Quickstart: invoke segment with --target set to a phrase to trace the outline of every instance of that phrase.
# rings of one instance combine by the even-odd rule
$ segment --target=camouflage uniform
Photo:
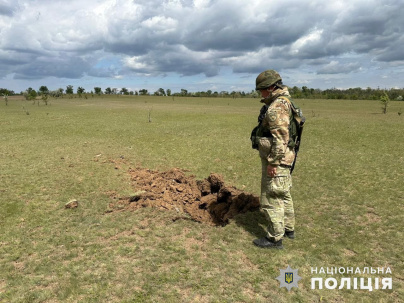
[[[260,204],[269,222],[268,231],[266,237],[270,240],[275,242],[282,239],[285,231],[294,231],[295,220],[294,215],[293,201],[291,195],[290,190],[292,186],[292,181],[290,173],[290,168],[294,160],[295,155],[293,148],[288,147],[289,135],[288,127],[290,122],[291,108],[290,103],[280,96],[290,97],[287,87],[276,89],[268,98],[261,100],[267,105],[269,105],[261,124],[265,131],[270,133],[270,137],[263,137],[259,139],[258,144],[259,153],[261,158],[262,166],[261,193]],[[268,165],[277,167],[277,171],[276,176],[272,177],[268,176],[267,169]]]

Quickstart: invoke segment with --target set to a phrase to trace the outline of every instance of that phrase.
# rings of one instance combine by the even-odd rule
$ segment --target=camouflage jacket
[[[284,99],[278,97],[282,96],[291,97],[286,86],[282,89],[278,89],[273,92],[272,95],[260,101],[269,106],[267,111],[262,121],[262,126],[264,130],[270,133],[271,137],[264,137],[259,139],[258,146],[260,157],[266,159],[270,165],[275,166],[284,165],[291,166],[294,160],[295,154],[293,148],[288,147],[289,135],[289,127],[291,111],[291,106],[289,102]]]

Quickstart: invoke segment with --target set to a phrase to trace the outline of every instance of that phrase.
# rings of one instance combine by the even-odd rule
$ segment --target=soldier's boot
[[[284,237],[286,237],[290,239],[295,239],[295,235],[294,231],[289,231],[285,230]]]
[[[282,240],[276,241],[277,242],[272,241],[265,237],[257,239],[256,239],[253,241],[254,245],[255,245],[262,248],[270,248],[279,249],[283,249]]]

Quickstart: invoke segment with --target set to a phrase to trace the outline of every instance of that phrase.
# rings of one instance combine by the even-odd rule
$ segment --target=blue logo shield
[[[289,284],[293,283],[293,273],[289,272],[285,272],[285,281],[288,285]]]

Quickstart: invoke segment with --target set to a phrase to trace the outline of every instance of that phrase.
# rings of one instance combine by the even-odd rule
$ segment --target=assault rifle
[[[301,116],[301,120],[299,122],[298,132],[297,135],[294,149],[295,151],[295,156],[290,170],[290,174],[292,174],[293,171],[297,160],[297,156],[299,151],[301,140],[303,130],[303,126],[305,122],[305,117],[303,116]]]

